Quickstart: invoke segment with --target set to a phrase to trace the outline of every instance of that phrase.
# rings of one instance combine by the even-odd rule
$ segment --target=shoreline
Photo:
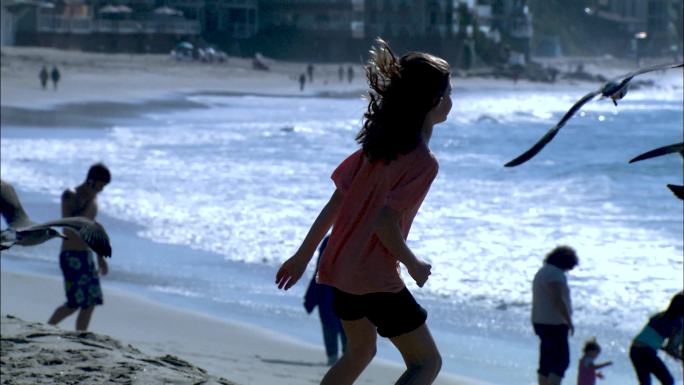
[[[249,58],[230,57],[226,63],[177,62],[166,55],[107,54],[32,47],[2,47],[2,106],[22,107],[32,109],[48,109],[60,105],[96,101],[134,103],[196,93],[212,93],[250,95],[307,97],[356,97],[366,94],[367,87],[363,66],[359,63],[332,63],[316,64],[314,83],[307,83],[301,92],[296,77],[305,70],[306,63],[269,60],[272,68],[268,71],[253,70]],[[454,76],[454,89],[505,89],[523,87],[545,88],[577,84],[577,80],[561,79],[554,83],[531,82],[523,79],[517,82],[504,78]],[[556,66],[574,66],[578,62],[585,62],[592,73],[603,72],[613,74],[634,70],[634,64],[625,60],[593,58],[559,58],[548,62]],[[53,91],[51,86],[44,90],[39,87],[38,73],[42,65],[58,65],[62,74],[58,89]],[[352,82],[338,80],[336,72],[339,65],[352,66],[356,72]],[[454,70],[455,75],[462,72]]]
[[[1,123],[19,126],[93,127],[102,128],[111,126],[113,120],[138,117],[146,112],[206,107],[188,99],[197,95],[220,96],[241,96],[299,98],[363,98],[368,90],[361,64],[351,64],[355,69],[356,75],[351,83],[338,81],[336,72],[340,63],[317,64],[314,81],[301,92],[295,77],[305,69],[306,63],[288,62],[271,60],[271,71],[259,71],[251,68],[251,59],[232,57],[225,63],[178,62],[165,55],[106,54],[33,47],[2,47],[0,94]],[[522,91],[526,92],[576,88],[578,97],[595,88],[597,83],[580,80],[560,79],[554,83],[534,82],[523,80],[516,82],[505,78],[454,76],[452,81],[455,95],[496,90]],[[612,76],[634,70],[634,62],[610,58],[568,58],[543,59],[541,62],[559,67],[571,67],[585,62],[588,73]],[[63,74],[57,90],[40,88],[37,74],[43,64],[57,64]],[[682,89],[682,82],[674,70],[667,75],[646,74],[643,79],[659,78],[655,86]]]
[[[301,300],[309,275],[303,280],[302,284],[286,293],[279,291],[272,286],[274,271],[267,266],[246,264],[239,262],[220,262],[221,270],[226,277],[232,277],[227,284],[241,290],[253,286],[254,292],[248,290],[243,294],[228,294],[217,301],[199,297],[179,295],[179,291],[164,291],[167,280],[166,276],[145,275],[145,281],[139,281],[143,277],[129,268],[135,259],[149,256],[153,253],[174,266],[180,266],[177,257],[186,260],[203,260],[210,253],[185,249],[183,245],[155,244],[152,240],[137,237],[134,233],[138,225],[102,213],[99,221],[110,230],[110,237],[118,246],[108,275],[102,279],[105,296],[105,309],[109,304],[109,289],[126,292],[152,302],[221,320],[235,321],[240,324],[254,325],[260,328],[313,348],[316,361],[322,364],[325,358],[317,313],[306,315],[301,306]],[[457,353],[459,362],[470,362],[474,342],[488,338],[467,327],[446,339],[436,327],[437,318],[432,318],[430,327],[446,360],[439,379],[450,385],[450,378],[465,378],[465,384],[501,384],[506,383],[480,374],[481,370],[451,366],[455,358],[447,346],[460,346],[462,351]],[[59,282],[60,272],[53,259],[58,253],[58,243],[49,243],[29,248],[16,248],[3,253],[0,270],[16,273],[42,277]],[[19,190],[25,208],[38,220],[48,220],[50,213],[58,212],[58,204],[51,196],[50,192],[30,192]],[[380,338],[378,342],[377,360],[398,367],[402,362],[399,354],[387,339]],[[35,321],[44,322],[63,296],[61,287],[55,287],[55,302],[43,305]],[[60,326],[65,329],[73,328],[73,316]],[[186,357],[190,362],[206,369],[204,365]],[[482,365],[476,355],[473,364]],[[182,358],[182,353],[174,352],[169,353]],[[1,303],[4,315],[6,303]],[[453,330],[454,324],[449,325],[447,330]],[[437,315],[442,310],[434,309]],[[499,368],[509,370],[509,366]]]
[[[108,336],[130,345],[146,354],[155,356],[172,355],[203,369],[213,376],[222,377],[240,384],[260,384],[275,383],[296,385],[308,382],[318,383],[326,370],[323,349],[267,329],[234,321],[219,319],[208,315],[155,302],[111,286],[104,283],[105,304],[97,309],[91,323],[90,331]],[[7,271],[4,267],[1,271],[1,314],[14,316],[29,322],[44,322],[52,308],[63,302],[59,278]],[[382,384],[389,378],[398,377],[404,369],[397,364],[383,359],[375,358],[357,382],[367,384]],[[442,373],[434,384],[453,385],[487,385],[483,382]],[[70,330],[75,316],[70,316],[57,329]]]
[[[2,58],[0,70],[0,100],[2,123],[26,126],[59,126],[80,127],[84,122],[91,127],[107,127],[109,119],[130,117],[131,112],[139,115],[150,110],[170,110],[182,108],[205,108],[187,99],[195,95],[303,98],[363,98],[368,92],[363,66],[359,63],[317,63],[313,83],[307,83],[301,92],[296,78],[306,68],[306,63],[270,60],[270,71],[253,70],[250,58],[231,57],[224,63],[179,62],[166,55],[132,54],[107,54],[36,47],[3,47],[0,51]],[[496,90],[546,91],[563,88],[578,88],[578,97],[596,87],[598,83],[574,79],[558,79],[555,83],[534,82],[524,79],[516,82],[506,78],[459,76],[463,72],[455,70],[452,79],[455,95]],[[635,70],[633,61],[610,58],[565,57],[550,59],[537,59],[544,65],[569,68],[585,62],[588,74],[600,74],[611,76]],[[50,85],[44,90],[39,86],[38,73],[42,65],[58,65],[62,74],[58,88],[54,91]],[[677,71],[669,71],[669,75],[646,74],[638,79],[659,79],[655,86],[682,88],[681,77],[671,76]],[[355,69],[354,79],[350,82],[337,80],[338,65],[351,66]],[[662,59],[649,59],[645,65],[664,61]]]

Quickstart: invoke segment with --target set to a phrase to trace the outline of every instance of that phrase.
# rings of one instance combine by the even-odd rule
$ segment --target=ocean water
[[[682,140],[682,81],[677,85],[631,91],[618,107],[603,99],[587,104],[543,151],[524,165],[510,169],[501,166],[539,139],[588,87],[576,87],[467,91],[455,87],[453,109],[447,122],[436,127],[430,146],[441,164],[439,174],[415,221],[408,243],[418,255],[433,263],[433,275],[421,290],[405,275],[409,287],[429,312],[429,323],[443,352],[446,370],[499,384],[524,385],[536,383],[537,340],[529,324],[531,280],[546,253],[560,243],[577,249],[581,264],[568,275],[575,309],[576,336],[571,339],[572,362],[566,382],[573,384],[583,340],[595,335],[604,348],[601,358],[616,362],[605,370],[605,385],[636,383],[627,356],[629,341],[649,317],[666,306],[670,297],[684,286],[682,205],[664,185],[682,183],[682,158],[672,155],[632,164],[626,162],[641,152]],[[273,283],[276,266],[294,252],[334,187],[329,177],[336,165],[357,147],[354,141],[366,103],[360,98],[257,97],[212,94],[185,96],[189,108],[152,109],[141,115],[118,116],[105,128],[84,126],[62,127],[2,124],[0,154],[2,178],[15,184],[30,214],[39,220],[59,216],[58,198],[62,190],[80,183],[89,165],[101,160],[110,167],[114,180],[99,197],[100,219],[110,231],[114,251],[107,283],[168,303],[274,329],[310,343],[322,344],[316,318],[305,314],[300,302],[311,272],[292,291],[278,292]],[[35,248],[15,248],[3,254],[2,269],[57,275],[57,241]],[[380,357],[401,361],[387,341],[380,341]],[[682,383],[682,367],[667,361],[674,375]]]

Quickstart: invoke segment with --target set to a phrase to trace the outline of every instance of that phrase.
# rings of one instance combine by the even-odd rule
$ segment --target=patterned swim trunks
[[[60,253],[60,265],[64,278],[64,283],[67,301],[66,305],[71,308],[86,308],[91,306],[103,304],[103,298],[98,275],[91,252],[85,251],[64,251]]]

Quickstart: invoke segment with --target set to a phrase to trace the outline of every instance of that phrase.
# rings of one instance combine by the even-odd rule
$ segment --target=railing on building
[[[46,33],[68,33],[77,34],[100,33],[132,34],[136,33],[155,34],[157,33],[164,34],[195,35],[200,33],[200,27],[198,22],[193,20],[113,20],[82,18],[67,17],[48,15],[40,15],[38,21],[38,31]]]

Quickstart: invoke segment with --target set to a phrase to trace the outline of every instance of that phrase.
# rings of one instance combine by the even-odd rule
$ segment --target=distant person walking
[[[579,263],[575,250],[567,246],[558,246],[547,255],[542,266],[535,275],[533,282],[532,321],[535,333],[540,338],[540,346],[538,376],[538,385],[559,385],[570,363],[568,335],[574,335],[574,328],[572,320],[572,308],[569,288],[565,273],[571,270]]]
[[[289,289],[301,278],[319,243],[332,227],[332,232],[318,269],[317,282],[334,287],[333,304],[335,312],[341,320],[347,339],[347,347],[343,355],[328,371],[321,381],[322,385],[351,385],[375,357],[377,336],[388,338],[401,353],[407,367],[396,384],[428,385],[432,383],[441,369],[441,356],[426,323],[427,311],[419,305],[402,280],[399,269],[401,262],[419,288],[423,286],[431,273],[431,265],[414,254],[406,243],[411,224],[438,171],[438,163],[429,146],[434,126],[445,121],[452,107],[449,64],[444,60],[426,53],[415,52],[396,58],[385,41],[378,39],[368,64],[369,100],[362,127],[356,138],[361,147],[342,162],[331,175],[336,188],[312,225],[298,250],[282,264],[276,275],[276,285],[281,289]]]
[[[352,83],[354,76],[354,70],[352,66],[350,65],[347,70],[347,75],[348,83]]]
[[[301,73],[298,79],[300,88],[300,91],[303,91],[305,86],[306,81],[306,77],[305,73]]]
[[[41,70],[39,73],[39,77],[42,88],[45,90],[47,86],[49,75],[48,76],[48,71],[45,65],[43,65]]]
[[[67,301],[56,309],[48,321],[50,325],[55,325],[78,310],[78,315],[76,321],[76,331],[87,331],[95,306],[103,304],[103,298],[99,279],[99,275],[106,275],[108,271],[108,266],[103,256],[97,255],[98,269],[95,268],[92,253],[85,242],[76,234],[65,228],[64,232],[68,239],[63,240],[60,253],[60,265],[63,275]],[[61,197],[62,217],[83,216],[94,220],[97,214],[97,208],[96,197],[111,180],[110,172],[102,163],[91,165],[84,182],[73,190],[65,190]]]
[[[684,328],[684,293],[680,292],[672,298],[667,309],[652,316],[642,330],[633,340],[630,350],[630,358],[634,367],[640,385],[651,385],[651,373],[659,380],[662,385],[672,385],[674,380],[668,369],[658,356],[658,350],[662,349],[669,355],[677,360],[682,361],[683,357],[682,332]]]
[[[56,90],[57,90],[57,86],[59,81],[60,81],[61,76],[60,72],[56,66],[53,66],[51,73],[51,79],[53,83],[53,89]]]
[[[327,285],[317,283],[314,275],[310,282],[304,298],[304,307],[309,314],[317,307],[321,324],[328,365],[333,365],[338,359],[338,352],[344,352],[346,343],[346,337],[344,333],[340,319],[335,313],[333,309],[333,288]],[[319,255],[316,266],[317,273],[321,257],[329,239],[327,235],[323,240],[319,248]]]
[[[578,380],[577,385],[596,385],[596,378],[604,379],[602,372],[598,372],[599,369],[612,365],[612,361],[608,361],[601,363],[595,363],[596,358],[600,355],[601,348],[595,338],[589,339],[591,340],[586,341],[583,350],[583,355],[578,364]]]
[[[313,81],[314,67],[312,63],[309,63],[306,69],[307,74],[309,83],[312,83]]]

